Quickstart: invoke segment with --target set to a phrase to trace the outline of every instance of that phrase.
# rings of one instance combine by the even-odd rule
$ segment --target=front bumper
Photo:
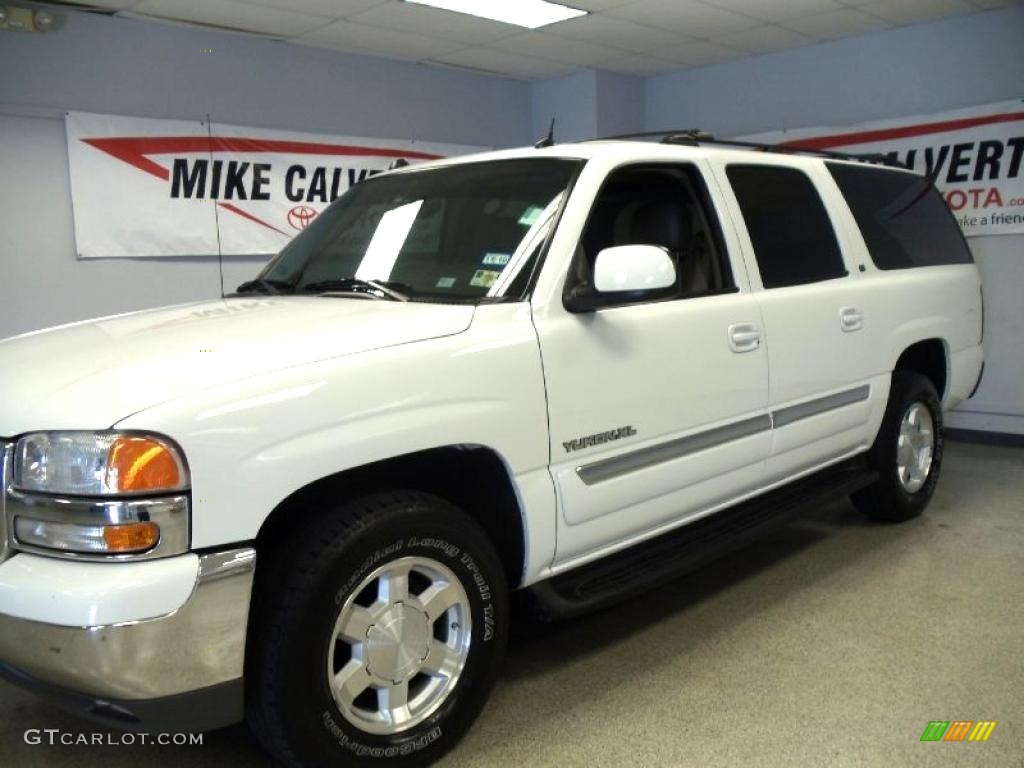
[[[210,730],[242,719],[242,682],[247,624],[256,552],[247,547],[199,555],[197,572],[191,593],[179,607],[159,617],[79,626],[51,623],[26,616],[0,612],[0,674],[8,679],[87,716],[131,730],[165,729]],[[112,563],[100,567],[123,570],[127,564]],[[29,555],[16,555],[3,565],[8,566]],[[97,616],[99,605],[86,612]],[[125,592],[131,592],[132,584],[125,583]],[[9,610],[0,602],[0,611]],[[58,599],[55,589],[50,599]]]

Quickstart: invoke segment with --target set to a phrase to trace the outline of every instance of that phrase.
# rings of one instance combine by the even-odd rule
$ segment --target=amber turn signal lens
[[[134,523],[108,526],[103,527],[103,537],[108,553],[124,553],[145,551],[154,547],[159,542],[160,532],[157,524],[150,522],[138,522]]]
[[[126,436],[117,438],[109,449],[107,470],[109,487],[119,492],[159,491],[182,488],[184,471],[172,448],[154,439],[145,437]]]

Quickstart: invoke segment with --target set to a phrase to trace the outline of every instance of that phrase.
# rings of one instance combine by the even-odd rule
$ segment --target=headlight
[[[66,432],[33,433],[22,437],[15,446],[13,468],[6,499],[8,526],[15,547],[26,551],[83,556],[146,558],[180,554],[189,550],[189,475],[181,452],[169,439],[160,436],[111,432]]]
[[[16,447],[12,486],[18,490],[58,495],[95,496],[150,494],[180,491],[188,488],[188,477],[184,462],[177,449],[168,440],[156,436],[125,434],[110,432],[46,432],[27,435],[19,440]]]

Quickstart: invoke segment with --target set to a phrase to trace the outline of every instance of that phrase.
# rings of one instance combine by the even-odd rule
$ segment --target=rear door
[[[769,357],[769,404],[773,425],[773,439],[766,471],[766,482],[788,477],[869,446],[874,411],[888,395],[888,378],[878,377],[877,348],[882,340],[879,318],[870,317],[863,300],[864,286],[850,248],[844,246],[843,228],[851,222],[840,197],[820,192],[823,181],[834,189],[821,162],[790,165],[777,161],[743,162],[724,162],[718,166],[719,179],[733,197],[739,223],[740,235],[765,328]]]

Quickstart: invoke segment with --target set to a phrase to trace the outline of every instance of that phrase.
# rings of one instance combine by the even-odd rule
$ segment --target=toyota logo
[[[288,213],[287,216],[288,223],[297,230],[303,230],[315,219],[318,213],[314,208],[304,205],[294,206]]]

